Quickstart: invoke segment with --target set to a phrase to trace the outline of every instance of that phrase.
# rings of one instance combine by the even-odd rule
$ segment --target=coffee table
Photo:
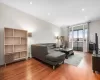
[[[66,58],[68,58],[68,56],[73,55],[74,55],[73,49],[69,48],[65,49],[62,49],[58,50],[66,54]]]

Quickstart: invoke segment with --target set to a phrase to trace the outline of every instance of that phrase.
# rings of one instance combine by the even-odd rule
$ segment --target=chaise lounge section
[[[33,59],[35,57],[36,58],[51,65],[53,66],[53,70],[54,69],[56,68],[54,67],[60,63],[64,63],[65,57],[65,53],[60,52],[56,51],[55,51],[52,49],[48,49],[47,46],[43,45],[32,45],[31,48],[31,52]]]

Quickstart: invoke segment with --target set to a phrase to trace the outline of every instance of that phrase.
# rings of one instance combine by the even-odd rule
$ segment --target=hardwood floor
[[[52,70],[52,67],[48,66],[46,65],[48,64],[44,64],[34,59],[32,59],[25,61],[18,62],[13,64],[7,65],[7,67],[1,67],[0,70],[0,80],[100,80],[100,74],[96,74],[95,72],[95,75],[92,71],[92,67],[91,67],[92,65],[91,54],[87,53],[86,52],[84,58],[81,62],[78,67],[72,66],[73,65],[64,64],[60,66],[57,68],[55,69],[57,70]]]

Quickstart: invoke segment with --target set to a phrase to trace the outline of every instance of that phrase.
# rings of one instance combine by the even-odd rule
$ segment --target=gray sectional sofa
[[[55,66],[60,63],[64,63],[65,57],[65,53],[59,52],[52,49],[51,49],[50,45],[49,48],[47,45],[43,45],[37,44],[39,45],[32,45],[31,48],[31,52],[33,59],[35,57],[36,58],[51,65],[53,66],[53,69],[55,69]]]

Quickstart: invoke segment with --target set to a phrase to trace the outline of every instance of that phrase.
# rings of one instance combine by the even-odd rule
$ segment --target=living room
[[[0,80],[100,80],[100,66],[99,64],[100,60],[99,55],[100,43],[99,39],[100,33],[99,28],[100,30],[100,10],[99,12],[100,6],[100,1],[98,0],[84,0],[86,1],[80,0],[75,1],[73,0],[8,0],[0,0],[0,53]]]

